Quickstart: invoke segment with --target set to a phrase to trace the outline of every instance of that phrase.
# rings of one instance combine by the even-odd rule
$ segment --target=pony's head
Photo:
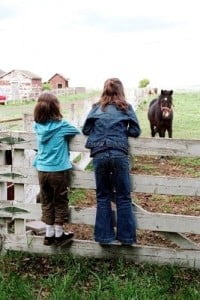
[[[173,106],[172,99],[173,90],[161,90],[161,93],[158,100],[159,100],[159,103],[162,114],[163,119],[170,119],[172,115],[172,104]]]

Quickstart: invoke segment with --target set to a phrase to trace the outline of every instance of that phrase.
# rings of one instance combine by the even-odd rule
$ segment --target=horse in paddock
[[[161,137],[165,137],[166,130],[168,133],[168,137],[172,139],[172,125],[173,119],[172,98],[173,90],[161,90],[161,92],[158,98],[151,101],[149,105],[148,112],[148,118],[150,123],[151,135],[153,137],[158,133],[160,138]]]

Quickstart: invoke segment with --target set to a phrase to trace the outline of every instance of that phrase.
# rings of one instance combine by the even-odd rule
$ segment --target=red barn
[[[69,78],[66,78],[62,75],[57,73],[51,77],[48,81],[48,84],[49,82],[52,88],[53,89],[68,88],[69,86]]]

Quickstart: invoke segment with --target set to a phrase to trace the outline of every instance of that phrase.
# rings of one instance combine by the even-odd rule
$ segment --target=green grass
[[[134,156],[133,165],[133,170],[137,173],[145,172],[145,174],[154,175],[165,175],[166,172],[169,173],[169,171],[174,172],[177,170],[177,176],[198,177],[196,178],[200,177],[200,158],[192,157],[174,157],[170,156],[164,159],[160,159],[160,157],[152,157],[144,155],[145,156]]]
[[[59,100],[62,104],[62,102],[72,102],[72,101],[88,99],[88,97],[94,97],[98,95],[99,95],[99,91],[95,90],[91,90],[90,92],[77,94],[66,96],[61,96],[60,95]]]
[[[162,266],[143,264],[135,264],[123,259],[101,260],[90,258],[90,259],[68,256],[41,256],[20,252],[7,252],[6,256],[1,257],[0,264],[0,300],[37,300],[41,299],[50,300],[139,300],[200,300],[200,272],[198,271],[170,266]],[[200,96],[197,94],[174,94],[174,138],[195,138],[199,139],[200,135],[199,117],[200,113]],[[32,112],[35,102],[31,102],[18,105],[12,104],[0,107],[0,120],[19,117],[25,112],[28,113]],[[150,137],[149,124],[147,118],[147,109],[150,98],[147,98],[140,106],[137,113],[142,130],[142,137]],[[78,204],[79,200],[85,197],[84,190],[79,190],[75,193],[72,189],[70,193],[70,204],[74,205]],[[187,158],[181,158],[181,164],[193,168],[200,159],[195,160]],[[61,103],[75,100],[71,95],[70,98],[60,98]],[[19,129],[22,125],[11,124],[10,129]],[[182,201],[182,196],[177,196],[175,200],[177,204]],[[169,201],[165,203],[166,211],[170,212]],[[146,171],[153,171],[152,167],[146,165]],[[82,99],[82,95],[77,96],[77,100]],[[154,201],[160,201],[155,196]],[[87,169],[91,169],[91,165]]]
[[[174,109],[173,107],[174,112],[173,129],[173,138],[192,139],[199,139],[200,137],[200,93],[175,93],[173,97]],[[137,111],[137,115],[142,129],[142,137],[150,137],[150,131],[149,122],[147,118],[148,105],[153,98],[149,97],[143,101],[139,106]]]
[[[179,166],[183,168],[185,173],[189,174],[188,175],[188,177],[200,177],[200,158],[180,157],[171,157],[170,162],[171,165],[174,166]]]
[[[179,158],[175,157],[174,156],[173,161],[176,165],[177,161],[180,165],[185,166],[195,167],[196,165],[200,165],[200,158],[192,158],[186,157],[177,159]]]
[[[173,97],[174,107],[173,135],[173,138],[194,139],[199,139],[200,135],[199,117],[200,115],[200,93],[175,93]],[[19,104],[12,103],[0,107],[0,120],[23,117],[23,113],[32,113],[35,105],[35,101],[25,101],[21,104],[21,100]],[[142,129],[142,137],[150,137],[150,133],[149,122],[147,118],[147,112],[149,103],[153,97],[148,96],[139,106],[137,112],[138,119]],[[71,95],[63,97],[59,97],[60,102],[61,100],[61,105],[74,101],[87,99],[91,97],[95,97],[99,95],[99,91],[92,91],[86,94],[81,94]],[[12,130],[22,130],[23,126],[23,122],[14,122],[12,123],[8,123],[0,124],[0,128],[8,128]],[[64,117],[68,117],[67,111],[64,110]]]
[[[69,204],[72,205],[77,205],[84,201],[86,198],[86,194],[84,189],[71,189],[69,195]]]
[[[3,106],[2,104],[0,107],[0,121],[18,118],[23,118],[23,114],[26,113],[33,113],[34,108],[36,101],[31,100],[29,101],[19,101],[19,103],[15,102],[8,102],[8,104]],[[92,91],[84,94],[78,94],[58,97],[61,103],[61,107],[64,117],[67,118],[70,112],[65,109],[65,107],[63,110],[64,105],[68,103],[73,102],[80,100],[88,99],[99,96],[99,91]],[[23,130],[23,121],[15,121],[11,122],[5,123],[0,123],[0,131],[1,129],[8,130]]]
[[[143,264],[139,265],[123,259],[114,259],[106,260],[90,259],[68,256],[60,256],[44,257],[21,253],[9,252],[0,263],[0,290],[1,300],[30,300],[34,299],[63,300],[125,300],[133,299],[142,300],[198,300],[200,295],[200,273],[197,271],[175,267]]]

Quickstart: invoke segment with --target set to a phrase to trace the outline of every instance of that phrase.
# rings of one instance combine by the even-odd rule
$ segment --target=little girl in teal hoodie
[[[53,94],[47,93],[42,93],[39,98],[34,110],[34,120],[35,122],[33,127],[37,138],[37,147],[38,151],[35,160],[33,164],[38,171],[38,176],[40,188],[40,199],[42,207],[42,220],[46,225],[46,234],[44,240],[44,245],[51,245],[54,243],[59,246],[60,246],[72,240],[73,236],[72,232],[65,233],[63,229],[63,224],[68,221],[68,208],[67,189],[69,185],[69,171],[72,167],[69,157],[68,138],[80,133],[80,130],[61,118],[63,117],[60,111],[60,105],[58,99]]]

